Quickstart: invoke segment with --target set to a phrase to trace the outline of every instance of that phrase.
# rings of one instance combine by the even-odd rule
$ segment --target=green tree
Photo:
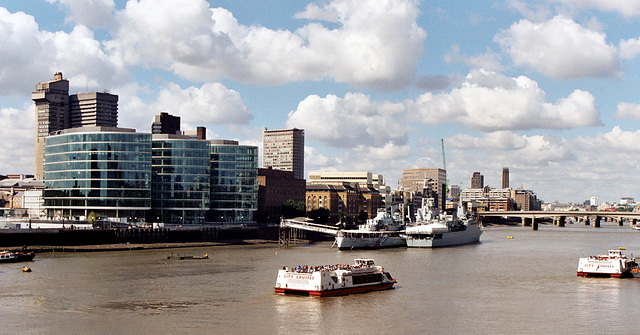
[[[87,222],[92,225],[94,225],[96,223],[97,219],[96,213],[93,211],[91,211],[88,216],[87,218]]]
[[[304,216],[306,211],[305,210],[306,207],[304,201],[300,201],[296,202],[294,199],[289,199],[284,202],[281,206],[281,213],[283,217],[287,219],[291,218]]]

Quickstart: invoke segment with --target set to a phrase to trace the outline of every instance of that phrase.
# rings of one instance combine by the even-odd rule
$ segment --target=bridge
[[[295,219],[282,219],[280,225],[280,231],[279,244],[286,246],[290,244],[295,244],[297,240],[305,237],[304,232],[312,232],[325,234],[335,236],[337,235],[339,230],[337,227],[333,226],[318,224],[309,221],[304,218],[297,218]]]
[[[590,225],[592,220],[594,228],[600,227],[600,221],[604,218],[610,218],[618,223],[619,227],[624,225],[624,220],[628,220],[633,227],[640,218],[640,212],[613,212],[591,211],[492,211],[490,212],[479,212],[478,216],[481,221],[483,217],[518,217],[522,219],[522,226],[532,226],[532,230],[538,230],[538,223],[535,219],[552,219],[555,225],[562,227],[565,225],[567,218],[574,218],[577,222],[581,222],[586,225]]]

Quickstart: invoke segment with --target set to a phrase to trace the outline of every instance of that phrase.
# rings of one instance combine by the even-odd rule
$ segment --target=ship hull
[[[336,245],[340,250],[361,249],[377,249],[382,248],[405,247],[407,246],[406,242],[404,238],[398,236],[390,237],[382,236],[384,237],[340,237],[339,235],[336,239]]]
[[[290,289],[282,288],[274,288],[274,292],[277,294],[283,294],[304,295],[321,297],[334,296],[363,293],[374,291],[385,290],[392,289],[395,283],[391,282],[392,283],[383,283],[379,284],[362,286],[345,288],[326,290],[319,291],[317,290]]]
[[[410,248],[431,248],[455,246],[469,244],[478,243],[483,230],[476,226],[469,226],[466,231],[449,232],[438,234],[425,235],[415,234],[407,234],[406,245]]]

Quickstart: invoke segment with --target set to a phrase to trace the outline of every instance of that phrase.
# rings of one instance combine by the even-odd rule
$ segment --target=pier
[[[307,221],[303,218],[298,218],[296,219],[282,219],[280,224],[279,241],[279,245],[283,246],[287,246],[298,243],[298,240],[302,239],[306,240],[308,236],[307,232],[317,233],[327,235],[336,236],[339,230],[337,227],[319,224]]]
[[[483,217],[494,217],[517,218],[521,218],[522,222],[522,226],[531,226],[533,230],[538,230],[539,219],[551,219],[556,226],[564,227],[568,218],[573,218],[577,223],[581,223],[585,225],[591,225],[595,228],[599,228],[602,219],[610,219],[616,221],[619,226],[623,226],[626,219],[631,226],[635,225],[640,217],[640,212],[613,212],[591,211],[497,211],[493,212],[479,212],[478,216],[481,222]]]

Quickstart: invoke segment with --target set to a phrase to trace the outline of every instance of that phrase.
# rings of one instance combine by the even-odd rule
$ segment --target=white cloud
[[[253,118],[250,112],[244,104],[240,95],[237,91],[231,90],[219,83],[206,83],[199,88],[195,87],[189,87],[185,89],[181,89],[177,84],[170,83],[158,93],[157,101],[154,105],[154,110],[166,111],[172,114],[180,116],[183,122],[195,125],[200,125],[213,124],[217,125],[226,124],[248,124]]]
[[[35,83],[49,80],[54,73],[61,71],[70,80],[70,84],[77,90],[83,90],[87,87],[98,90],[111,87],[123,82],[128,76],[123,64],[118,56],[105,51],[100,42],[94,39],[93,32],[84,26],[76,26],[69,34],[61,31],[53,33],[39,30],[38,25],[32,16],[20,12],[10,13],[0,6],[0,57],[3,63],[3,69],[0,73],[0,95],[17,94],[22,94],[33,91]]]
[[[113,0],[46,0],[47,2],[52,3],[59,2],[68,14],[66,21],[71,21],[81,25],[98,28],[103,28],[109,25],[112,20],[112,14],[116,5]]]
[[[420,96],[413,102],[406,102],[414,120],[430,124],[436,124],[448,122],[458,122],[471,128],[489,132],[499,130],[560,129],[600,125],[599,112],[595,104],[595,97],[588,92],[576,90],[568,96],[559,100],[554,104],[546,101],[546,93],[531,79],[525,76],[511,78],[492,72],[480,70],[470,72],[462,86],[447,93],[436,94],[426,93]]]
[[[0,174],[23,173],[28,174],[32,174],[34,170],[34,158],[35,112],[31,104],[26,104],[22,109],[8,108],[0,108],[0,122],[4,130],[0,132],[0,142],[4,144],[0,148]]]
[[[500,44],[504,52],[508,53],[516,65],[530,68],[556,79],[573,79],[587,77],[609,77],[618,75],[619,64],[616,47],[606,43],[606,35],[601,32],[588,29],[566,17],[559,15],[551,19],[540,23],[534,23],[525,19],[511,25],[509,29],[501,31],[494,37],[494,41]]]
[[[636,38],[634,39],[624,40],[620,40],[619,44],[620,54],[621,59],[632,59],[636,57],[640,52],[640,38]]]
[[[619,119],[623,119],[640,120],[640,104],[626,103],[620,103],[617,105],[617,109],[615,113],[615,118]]]
[[[287,123],[287,127],[296,127],[304,129],[306,138],[312,141],[320,141],[333,147],[343,148],[354,147],[358,145],[381,147],[390,142],[397,144],[405,144],[408,137],[407,130],[399,119],[404,115],[405,107],[400,103],[381,102],[381,103],[371,101],[369,96],[359,93],[347,93],[343,99],[333,95],[328,95],[324,98],[314,95],[309,96],[300,102],[296,110],[290,113]]]
[[[633,0],[554,0],[570,8],[581,9],[587,9],[591,8],[608,12],[616,12],[625,17],[636,17],[640,16],[640,2]]]
[[[448,177],[453,182],[468,188],[471,172],[480,171],[485,177],[485,184],[499,188],[501,167],[510,167],[511,187],[518,187],[523,185],[537,193],[543,200],[550,202],[554,200],[569,201],[580,201],[585,199],[575,199],[576,194],[587,196],[597,194],[601,199],[616,200],[622,196],[637,195],[637,167],[640,162],[640,147],[636,146],[640,138],[640,131],[624,131],[616,126],[608,132],[568,139],[550,135],[521,135],[511,132],[498,132],[486,134],[479,137],[461,134],[445,139],[447,146],[447,162],[452,162]]]
[[[210,7],[204,0],[176,1],[141,0],[136,2],[128,2],[126,8],[117,14],[118,28],[113,41],[108,45],[121,51],[128,63],[170,70],[188,79],[200,81],[215,80],[224,77],[232,78],[243,82],[277,84],[295,81],[329,78],[363,87],[394,88],[406,86],[412,81],[416,64],[422,53],[426,33],[416,23],[418,11],[415,1],[343,0],[330,1],[322,7],[313,4],[296,17],[317,20],[329,20],[334,30],[314,21],[295,31],[273,30],[258,26],[243,26],[227,9]]]

